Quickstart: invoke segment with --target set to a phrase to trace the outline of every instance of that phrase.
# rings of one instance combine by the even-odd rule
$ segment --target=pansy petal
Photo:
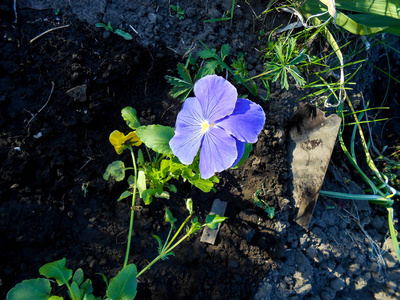
[[[179,133],[175,133],[174,137],[170,140],[169,144],[171,148],[174,155],[177,156],[181,163],[188,165],[192,163],[194,158],[197,154],[200,147],[201,142],[203,135],[200,130],[195,130],[191,127],[187,127],[181,129]]]
[[[215,125],[224,129],[228,133],[232,135],[240,141],[250,143],[255,143],[257,140],[257,138],[263,127],[265,122],[265,115],[263,109],[259,105],[254,103],[249,100],[238,98],[235,109],[233,113],[229,116],[215,123]]]
[[[117,130],[115,130],[110,134],[109,139],[110,143],[114,146],[117,146],[123,143],[125,136],[123,133]]]
[[[131,132],[127,135],[125,139],[127,139],[125,140],[130,142],[128,143],[134,146],[139,146],[143,143],[142,142],[138,136],[137,137],[136,131],[133,131]]]
[[[245,147],[245,142],[242,142],[236,139],[235,138],[236,142],[237,152],[238,152],[237,157],[235,161],[232,165],[231,167],[237,166],[236,165],[240,160],[242,157],[244,153]]]
[[[214,175],[215,172],[219,172],[224,170],[232,166],[237,157],[237,150],[236,143],[235,139],[222,129],[215,127],[211,127],[207,133],[204,136],[201,147],[200,154],[200,174],[203,179],[207,179]]]
[[[199,101],[202,108],[203,116],[208,120],[210,124],[231,114],[234,110],[237,97],[237,91],[235,87],[221,76],[213,75],[207,75],[196,82],[194,86],[194,92]]]
[[[169,144],[174,155],[184,164],[191,164],[199,149],[203,135],[202,130],[202,124],[204,121],[202,114],[202,110],[199,102],[196,98],[190,97],[184,103],[182,109],[178,114],[175,129],[175,136],[171,139]]]
[[[193,127],[201,126],[205,119],[202,113],[202,109],[200,104],[199,99],[192,97],[186,99],[181,110],[178,114],[175,128],[175,132],[179,132],[180,128]]]

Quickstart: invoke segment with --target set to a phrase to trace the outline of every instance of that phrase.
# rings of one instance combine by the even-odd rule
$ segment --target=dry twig
[[[54,90],[55,85],[53,81],[52,82],[52,87],[48,98],[45,104],[41,107],[37,113],[33,115],[31,119],[30,119],[26,125],[27,127],[33,119],[46,107],[50,100],[53,92]]]
[[[52,28],[40,34],[34,38],[30,40],[30,44],[31,44],[38,39],[44,35],[53,31],[60,29],[66,28],[70,26],[71,25],[64,25],[62,26],[57,27],[53,28]]]

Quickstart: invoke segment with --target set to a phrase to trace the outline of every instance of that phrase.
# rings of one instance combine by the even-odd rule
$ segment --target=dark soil
[[[0,5],[0,31],[2,39],[0,46],[0,159],[1,163],[0,198],[0,297],[4,298],[7,292],[21,280],[39,277],[38,269],[46,263],[67,257],[67,267],[74,270],[81,267],[94,284],[96,296],[104,295],[105,286],[97,272],[110,278],[116,275],[123,265],[128,231],[130,207],[128,202],[116,201],[126,187],[124,183],[111,183],[103,180],[102,175],[109,163],[118,157],[107,138],[115,128],[126,133],[128,129],[120,115],[121,109],[128,105],[137,109],[142,124],[161,124],[173,127],[182,104],[169,96],[170,87],[165,80],[165,75],[175,75],[176,65],[192,45],[200,49],[199,38],[211,47],[219,48],[224,43],[230,44],[234,55],[243,50],[250,72],[260,71],[259,53],[253,49],[262,43],[257,32],[262,29],[269,33],[279,22],[286,25],[288,16],[274,14],[266,18],[255,19],[265,8],[264,1],[256,1],[250,6],[244,1],[237,1],[234,21],[203,23],[207,19],[219,17],[222,12],[230,9],[231,1],[192,1],[181,1],[180,5],[187,10],[183,21],[170,14],[167,1],[97,1],[93,3],[78,1],[18,1],[18,18],[16,24],[12,0]],[[309,231],[305,231],[293,221],[296,212],[290,189],[285,134],[285,126],[298,105],[297,99],[305,93],[292,83],[289,92],[274,85],[269,102],[252,99],[264,107],[267,118],[266,124],[247,163],[239,169],[222,172],[215,193],[203,193],[187,183],[174,182],[179,191],[168,200],[157,199],[136,213],[130,260],[140,270],[158,254],[154,233],[165,238],[170,225],[163,223],[164,210],[168,207],[181,222],[186,216],[184,199],[192,197],[198,217],[203,221],[216,197],[228,202],[226,215],[229,219],[223,223],[215,245],[201,243],[198,236],[192,237],[175,250],[175,257],[159,262],[140,278],[137,299],[282,299],[286,298],[339,299],[357,298],[378,299],[400,297],[398,284],[400,276],[392,253],[377,251],[385,257],[381,262],[372,241],[381,249],[390,244],[384,242],[388,228],[384,209],[349,203],[326,210],[333,203],[327,199],[319,200]],[[326,189],[337,190],[357,187],[357,176],[336,147],[325,183]],[[109,21],[134,35],[134,41],[125,41],[120,37],[95,28],[93,23]],[[367,66],[360,80],[365,84],[358,87],[367,97],[382,97],[382,93],[372,93],[370,84],[377,78],[377,70]],[[399,145],[398,119],[391,119],[379,140],[392,146]],[[271,221],[265,212],[255,206],[252,200],[254,192],[262,187],[264,198],[277,212]],[[398,84],[392,84],[388,106],[392,107],[392,117],[399,118]],[[77,98],[70,97],[66,91],[86,84],[86,91]],[[71,25],[47,34],[30,44],[31,39],[48,29],[62,25]],[[381,76],[375,90],[385,91],[387,79]],[[376,64],[381,63],[380,53],[371,53],[371,61]],[[125,152],[118,158],[129,163],[129,156]],[[390,51],[393,62],[399,62],[398,57]],[[66,296],[66,290],[60,289],[59,294]],[[346,186],[344,176],[351,181]]]

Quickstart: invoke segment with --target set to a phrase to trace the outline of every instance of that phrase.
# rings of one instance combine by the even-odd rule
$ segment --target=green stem
[[[152,158],[150,154],[149,149],[146,145],[145,147],[149,158],[149,162],[152,162]]]
[[[165,249],[169,240],[171,234],[174,227],[174,226],[171,225],[171,227],[166,240],[162,249],[161,251],[162,253]]]
[[[193,215],[189,215],[186,219],[181,225],[180,227],[171,240],[165,248],[167,248],[168,249],[179,234],[184,226],[191,217]]]
[[[129,146],[129,149],[131,153],[134,169],[134,173],[135,181],[133,190],[132,199],[131,212],[129,229],[127,245],[126,253],[124,263],[124,267],[126,267],[128,262],[129,255],[131,243],[132,232],[133,228],[134,214],[134,210],[136,193],[137,185],[137,169],[135,157],[133,150],[131,146]]]
[[[169,244],[165,250],[161,251],[159,255],[142,270],[137,274],[136,278],[138,278],[149,269],[153,265],[158,261],[164,257],[164,256],[170,252],[182,242],[191,234],[189,233],[190,234],[185,234],[179,241],[175,243],[172,247],[168,248],[169,246]],[[173,241],[172,239],[171,242]],[[174,237],[175,239],[175,236]]]

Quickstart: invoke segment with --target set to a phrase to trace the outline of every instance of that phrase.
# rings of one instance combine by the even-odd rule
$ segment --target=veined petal
[[[202,126],[202,123],[206,120],[202,113],[202,109],[200,104],[199,99],[192,97],[186,99],[180,112],[178,113],[176,122],[175,131],[176,132],[183,128],[189,127],[193,127]]]
[[[231,114],[234,110],[237,97],[237,91],[235,87],[221,76],[213,75],[207,75],[196,82],[194,86],[194,93],[200,104],[202,109],[203,116],[208,120],[210,124]]]
[[[190,97],[184,103],[182,109],[178,114],[175,129],[175,136],[171,139],[169,144],[174,155],[184,164],[191,164],[199,149],[203,135],[202,130],[202,125],[204,121],[200,104],[197,98]]]
[[[200,174],[203,179],[207,179],[214,175],[215,172],[219,172],[224,170],[232,166],[236,159],[238,155],[235,138],[234,138],[221,128],[214,127],[210,127],[209,131],[205,134],[202,143],[200,153]]]
[[[257,138],[263,127],[265,122],[265,114],[262,108],[258,105],[249,100],[239,98],[236,103],[235,109],[231,115],[215,123],[216,126],[223,128],[226,132],[230,134],[236,138],[240,141],[250,143],[255,143],[257,140]]]
[[[197,130],[193,130],[193,127],[188,127],[180,129],[179,133],[175,132],[174,137],[170,140],[169,144],[171,148],[174,155],[177,156],[181,163],[188,165],[192,163],[194,158],[197,154],[204,134],[202,134],[201,129]]]
[[[238,152],[237,157],[235,161],[232,165],[231,167],[237,166],[236,165],[240,160],[242,157],[244,153],[245,147],[245,142],[242,142],[236,139],[235,138],[236,142],[237,152]]]

